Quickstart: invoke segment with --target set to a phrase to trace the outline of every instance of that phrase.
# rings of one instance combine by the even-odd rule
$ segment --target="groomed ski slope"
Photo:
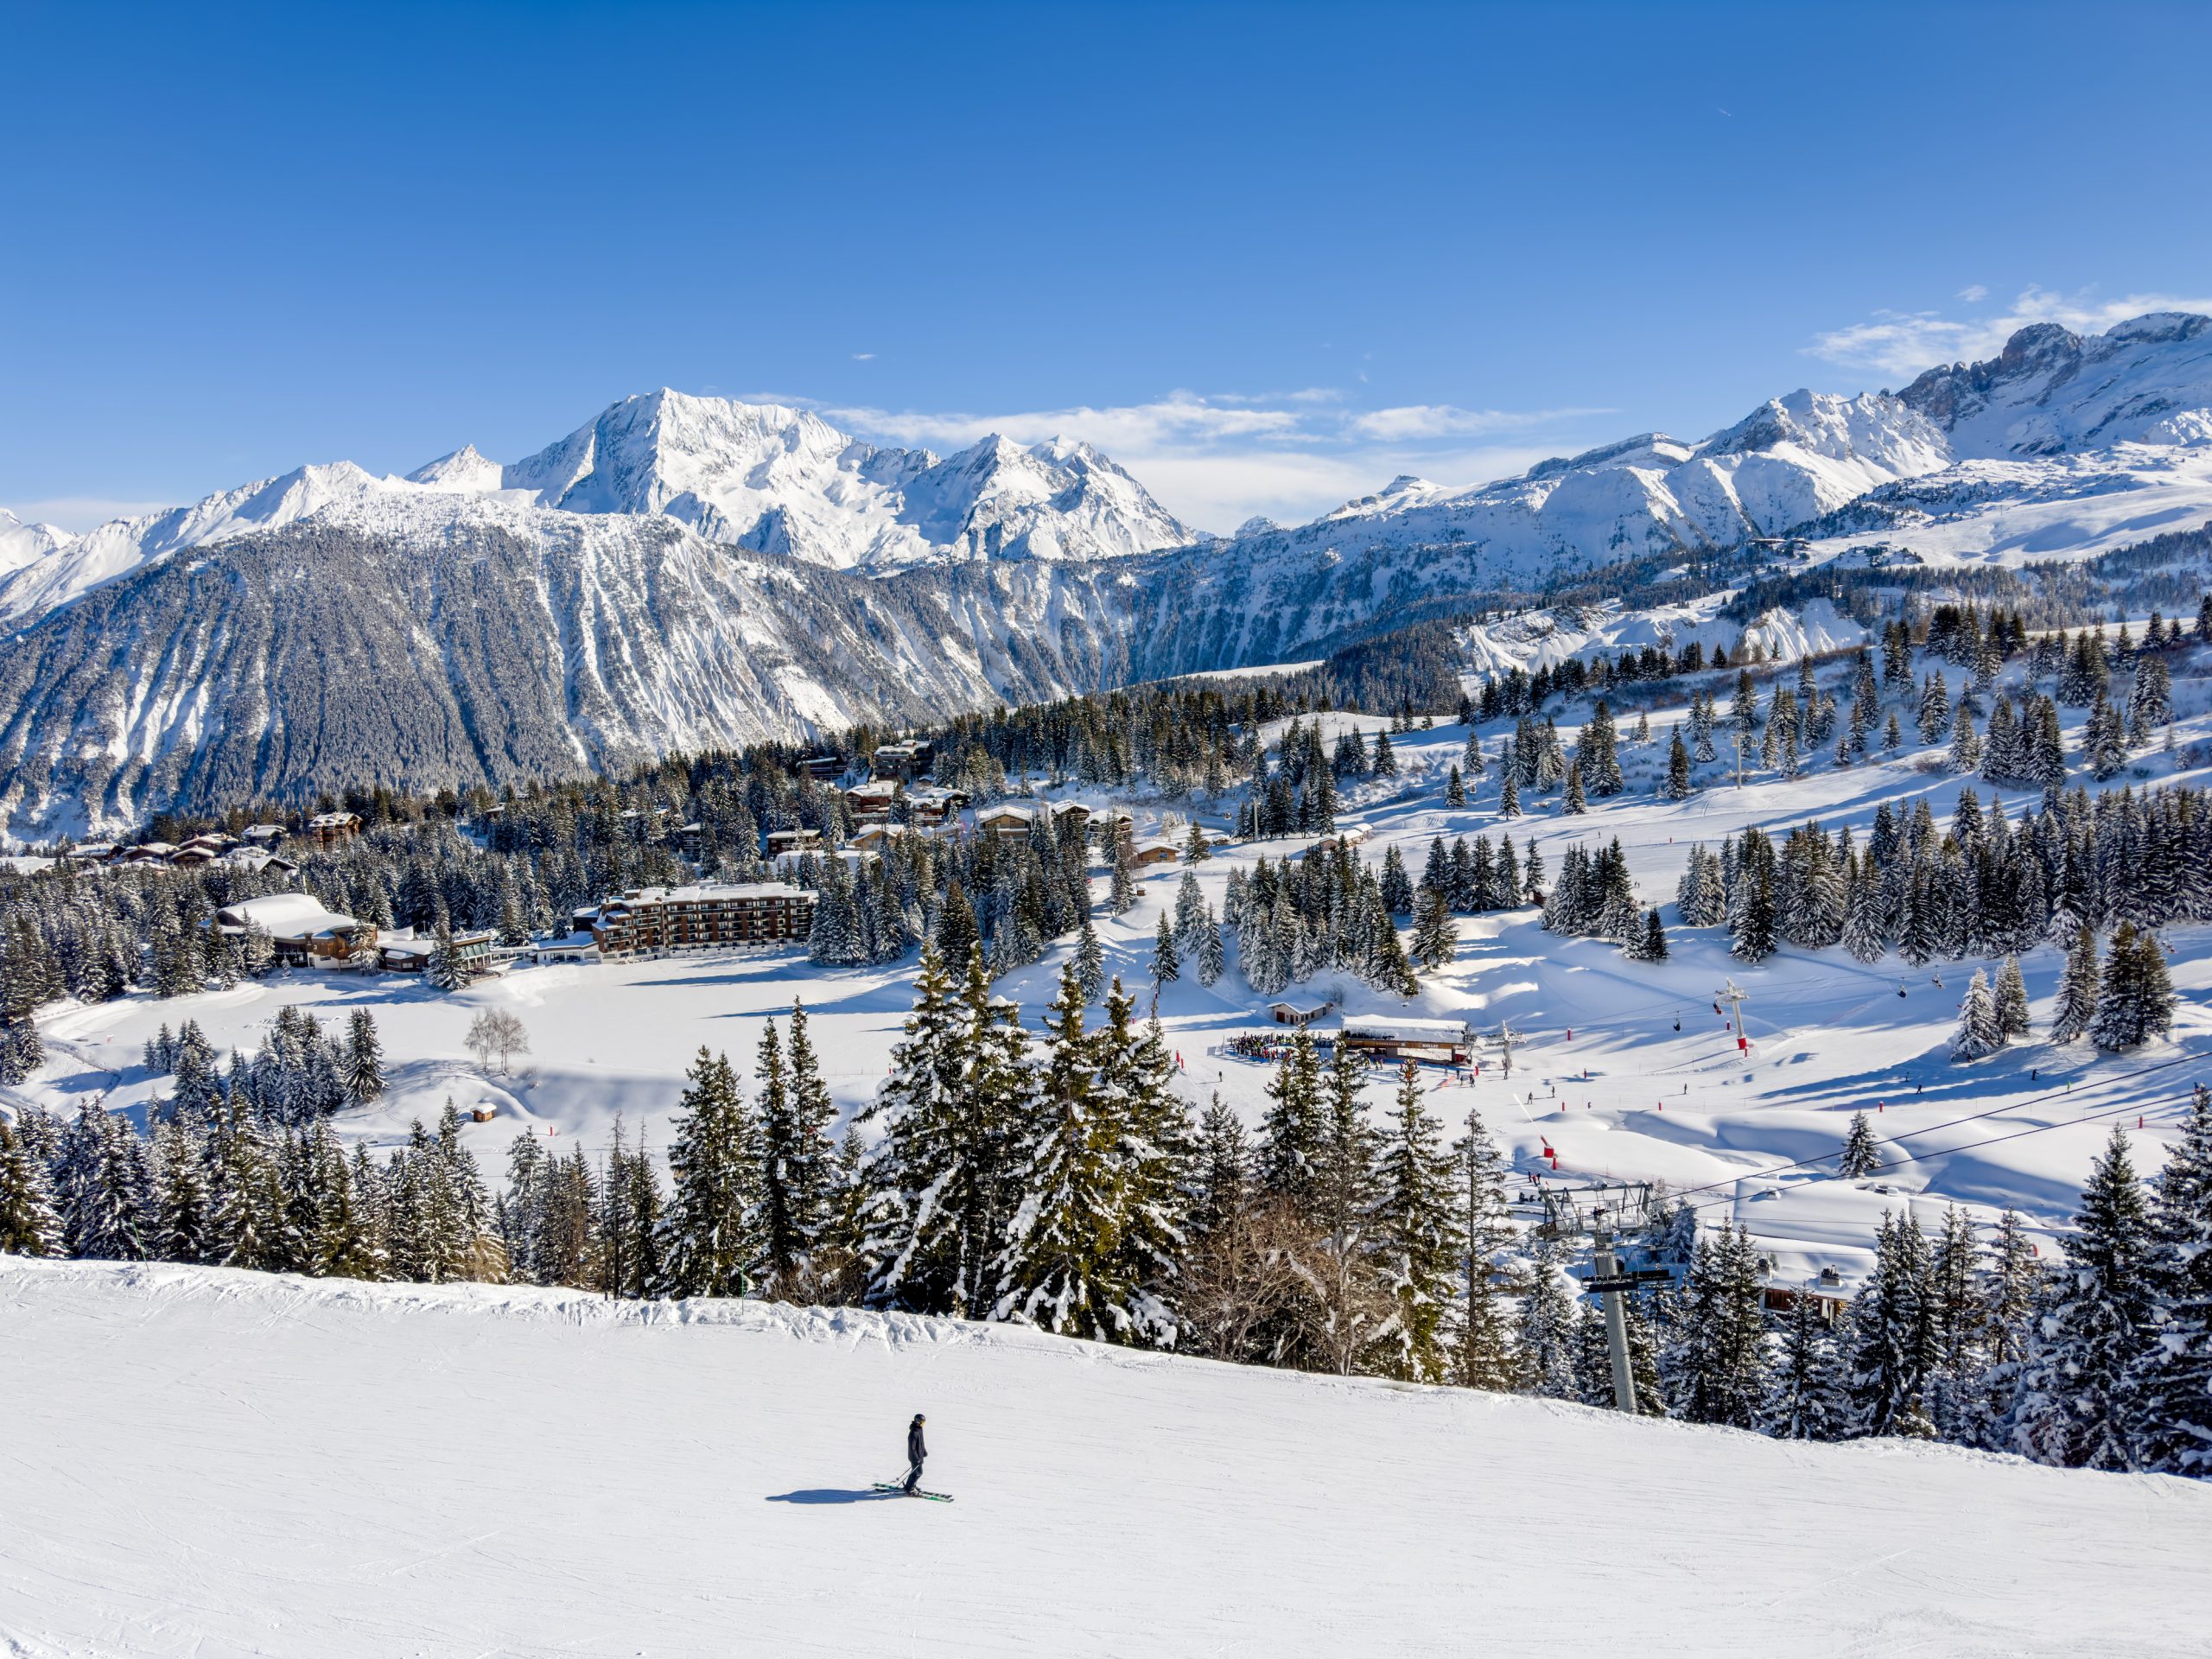
[[[181,1268],[0,1261],[0,1648],[11,1656],[365,1656],[869,1654],[2201,1656],[2212,1618],[2212,1487],[2167,1478],[2066,1472],[1948,1449],[1888,1442],[1802,1446],[1546,1402],[1145,1357],[996,1326],[747,1304],[614,1306],[578,1293],[478,1287],[366,1287]],[[957,1494],[951,1506],[865,1495],[900,1463],[906,1421],[929,1413],[929,1484]]]

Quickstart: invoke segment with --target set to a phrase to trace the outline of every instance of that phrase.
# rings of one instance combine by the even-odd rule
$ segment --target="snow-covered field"
[[[1510,1080],[1491,1056],[1471,1084],[1436,1077],[1435,1106],[1449,1124],[1475,1106],[1522,1172],[1540,1179],[1649,1179],[1694,1192],[1707,1222],[1742,1221],[1789,1283],[1832,1265],[1856,1282],[1883,1211],[1907,1202],[1931,1225],[1953,1201],[1986,1222],[2010,1204],[2045,1230],[2068,1218],[2091,1160],[2115,1125],[2138,1137],[2138,1166],[2155,1170],[2174,1114],[2212,1055],[2212,928],[2169,929],[2179,1010],[2173,1040],[2119,1057],[2034,1039],[1967,1066],[1951,1062],[1948,1048],[1972,962],[1860,965],[1840,950],[1782,952],[1755,968],[1728,957],[1726,931],[1674,927],[1671,898],[1689,851],[1756,823],[1779,835],[1808,818],[1864,828],[1884,800],[1902,810],[1923,797],[1946,819],[1963,783],[1902,757],[1853,770],[1707,789],[1681,804],[1636,791],[1570,819],[1543,810],[1502,824],[1490,786],[1464,811],[1440,805],[1440,770],[1460,754],[1465,729],[1446,725],[1397,740],[1402,778],[1344,814],[1370,826],[1369,858],[1396,842],[1417,879],[1432,836],[1510,831],[1520,846],[1533,837],[1554,873],[1567,846],[1621,838],[1644,902],[1668,905],[1671,960],[1639,964],[1606,944],[1551,935],[1530,910],[1461,918],[1459,957],[1405,1012],[1463,1018],[1485,1033],[1509,1019],[1518,1035]],[[137,1109],[167,1086],[145,1071],[140,1051],[159,1026],[196,1019],[219,1051],[256,1046],[280,1006],[300,1004],[335,1029],[355,1006],[372,1008],[394,1065],[386,1100],[338,1119],[340,1131],[389,1144],[450,1097],[464,1109],[490,1103],[499,1115],[465,1131],[487,1175],[499,1179],[518,1132],[604,1149],[617,1116],[663,1147],[684,1069],[702,1046],[728,1052],[747,1076],[765,1022],[805,1001],[835,1097],[849,1114],[872,1099],[911,1001],[912,968],[819,969],[798,955],[726,952],[624,963],[526,966],[449,997],[410,977],[296,971],[196,997],[59,1007],[41,1018],[49,1063],[16,1097],[70,1111],[90,1094]],[[1233,964],[1210,990],[1185,975],[1159,1001],[1194,1106],[1217,1092],[1256,1124],[1269,1071],[1219,1052],[1233,1033],[1261,1028],[1266,1017]],[[1098,927],[1110,970],[1147,990],[1153,930],[1181,877],[1174,867],[1148,874],[1138,909]],[[1860,1109],[1913,1160],[1859,1185],[1780,1166],[1834,1152]],[[477,1009],[511,1007],[526,1025],[532,1050],[509,1077],[485,1072],[467,1057],[462,1036]],[[1200,885],[1217,906],[1229,869],[1304,849],[1294,839],[1232,848],[1200,867]],[[1034,1025],[1053,993],[1061,948],[1001,983]],[[1360,1014],[1403,1007],[1346,976],[1319,978],[1303,989]],[[2061,959],[2047,948],[2023,959],[2038,1031],[2046,1027]],[[1740,1056],[1713,998],[1729,979],[1744,989],[1749,1054]],[[1656,719],[1653,743],[1622,751],[1631,776],[1662,760],[1671,713]],[[1380,717],[1327,715],[1329,726],[1386,727]],[[2032,793],[2005,791],[2008,812],[2033,804]],[[1379,1114],[1390,1086],[1379,1074],[1369,1094]],[[2183,722],[2183,741],[2205,736],[2199,714]]]
[[[1566,1404],[1147,1357],[1001,1327],[749,1304],[619,1305],[564,1291],[348,1285],[195,1268],[0,1261],[0,1398],[8,1402],[0,1522],[0,1649],[18,1659],[611,1656],[904,1654],[2044,1656],[2198,1656],[2212,1620],[2212,1489],[2173,1478],[2069,1472],[1920,1443],[1810,1445],[1615,1415]],[[898,1472],[908,1416],[929,1414],[929,1485],[957,1495],[951,1506],[874,1497],[868,1485]]]

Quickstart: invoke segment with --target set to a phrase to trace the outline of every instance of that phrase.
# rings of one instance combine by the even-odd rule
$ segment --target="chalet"
[[[877,779],[845,791],[846,804],[858,822],[880,821],[888,817],[903,786],[898,781]]]
[[[254,930],[268,934],[275,945],[277,960],[290,965],[346,963],[359,950],[376,949],[378,932],[374,926],[327,909],[310,893],[287,893],[241,900],[218,911],[213,923],[219,932],[239,936]]]
[[[159,841],[152,841],[121,849],[113,861],[127,864],[168,864],[178,849],[174,844]]]
[[[249,844],[271,848],[285,838],[287,833],[282,825],[272,823],[259,823],[246,827],[241,833],[241,839]]]
[[[1802,1300],[1811,1299],[1823,1321],[1833,1324],[1848,1306],[1851,1294],[1844,1285],[1837,1268],[1823,1267],[1815,1277],[1796,1283],[1780,1284],[1769,1278],[1762,1287],[1763,1306],[1769,1311],[1783,1313],[1792,1312]]]
[[[832,782],[845,772],[845,764],[841,757],[830,754],[807,757],[799,763],[801,769],[812,779],[821,782]]]
[[[226,868],[250,873],[270,872],[287,876],[296,874],[299,867],[296,861],[255,845],[246,845],[232,849],[216,861]]]
[[[977,810],[975,822],[977,834],[1004,841],[1027,841],[1031,834],[1036,813],[1030,808],[1000,805]]]
[[[1294,1002],[1277,1001],[1268,1004],[1269,1014],[1274,1024],[1303,1029],[1325,1015],[1333,1005],[1328,1001],[1314,1002]]]
[[[603,958],[780,943],[805,938],[810,929],[817,896],[812,891],[782,883],[705,883],[674,887],[651,887],[627,892],[607,901],[588,915],[590,938]]]
[[[912,832],[905,826],[880,823],[869,825],[857,831],[851,840],[851,846],[861,853],[880,855],[900,836]]]
[[[931,757],[931,745],[926,740],[911,740],[880,746],[874,751],[870,760],[872,770],[880,778],[912,779],[925,771]]]
[[[770,831],[766,837],[767,857],[775,858],[821,850],[823,846],[821,831],[809,829],[786,829]]]
[[[80,845],[61,853],[58,857],[62,863],[90,866],[107,863],[115,856],[116,849],[111,843],[95,842]]]
[[[1178,861],[1181,855],[1180,849],[1170,842],[1154,839],[1140,842],[1135,847],[1132,855],[1133,862],[1139,866],[1171,865]]]
[[[1463,1021],[1399,1017],[1372,1019],[1346,1017],[1337,1039],[1347,1048],[1383,1060],[1422,1060],[1456,1065],[1465,1064],[1471,1049],[1471,1035]]]
[[[171,855],[168,861],[175,868],[198,868],[212,863],[218,855],[203,846],[188,845],[180,848]]]
[[[959,811],[969,804],[972,797],[960,789],[931,789],[909,790],[906,798],[909,817],[916,825],[942,826],[955,818]]]
[[[306,827],[306,834],[320,846],[332,846],[353,840],[360,835],[363,823],[359,814],[347,811],[318,814],[309,819]]]

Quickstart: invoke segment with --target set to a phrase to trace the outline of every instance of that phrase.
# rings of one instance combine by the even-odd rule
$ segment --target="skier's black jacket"
[[[926,1455],[923,1421],[918,1417],[910,1424],[907,1448],[910,1463],[919,1465]]]

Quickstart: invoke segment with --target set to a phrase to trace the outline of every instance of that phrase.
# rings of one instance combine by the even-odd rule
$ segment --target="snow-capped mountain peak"
[[[1928,370],[1897,397],[1943,429],[1960,459],[2056,455],[2133,441],[2175,442],[2172,416],[2212,406],[2212,317],[2186,313],[2153,313],[2118,324],[2102,334],[2083,337],[2054,323],[2035,324],[2015,332],[1996,359]]]

